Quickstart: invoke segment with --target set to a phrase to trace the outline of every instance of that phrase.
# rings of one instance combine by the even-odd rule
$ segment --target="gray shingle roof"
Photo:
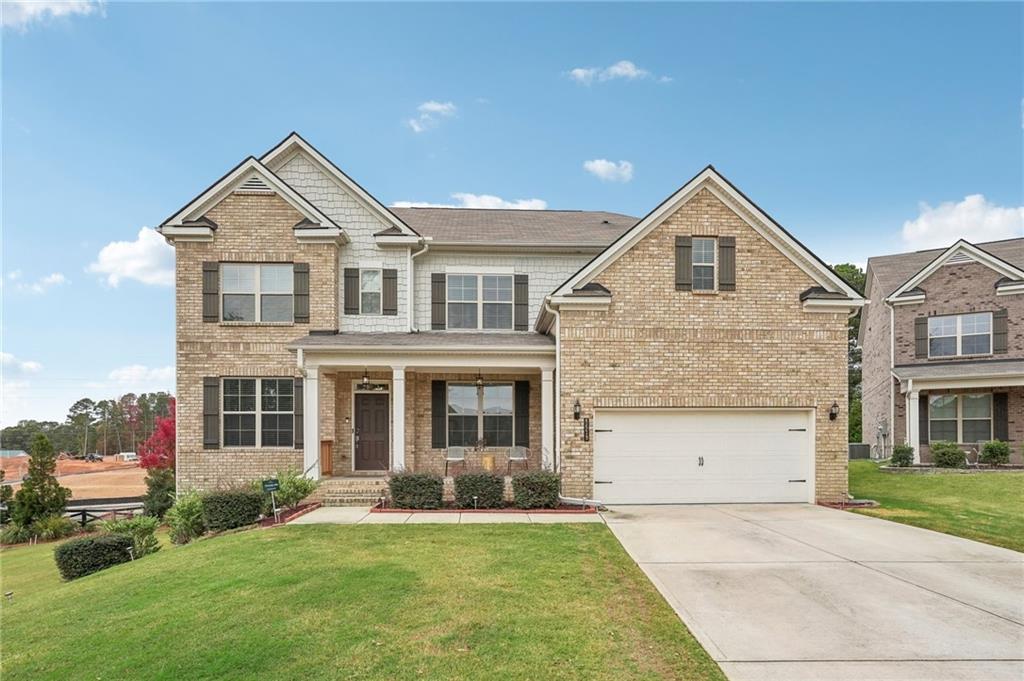
[[[442,208],[404,208],[392,207],[392,211],[409,226],[424,236],[432,237],[436,242],[478,244],[508,244],[571,245],[593,247],[605,247],[620,236],[637,222],[637,218],[621,214],[601,211],[484,209]]]
[[[941,248],[908,253],[873,257],[868,259],[868,265],[880,288],[871,290],[871,299],[880,300],[888,296],[947,249]],[[1018,267],[1024,267],[1024,238],[1011,239],[973,244],[992,255]]]
[[[986,360],[975,362],[957,362],[927,365],[927,364],[895,367],[894,372],[901,380],[914,379],[1001,377],[1007,377],[1024,375],[1024,360],[1011,360],[1007,361]]]
[[[470,347],[484,349],[530,350],[547,349],[554,351],[555,340],[550,336],[534,332],[476,332],[424,331],[419,333],[399,332],[360,332],[329,334],[315,333],[297,339],[290,344],[289,348],[318,349],[378,348],[413,349],[435,349],[442,350],[455,347]]]

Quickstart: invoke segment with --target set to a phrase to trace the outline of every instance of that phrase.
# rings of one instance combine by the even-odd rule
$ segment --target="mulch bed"
[[[843,510],[854,508],[873,508],[881,505],[876,501],[867,499],[854,499],[843,502],[819,502],[817,504],[825,507]]]
[[[293,509],[282,509],[279,514],[280,521],[276,521],[273,516],[261,519],[258,523],[259,527],[269,527],[288,523],[295,519],[321,507],[321,502],[314,502],[310,503],[302,504]]]
[[[886,473],[901,474],[930,474],[934,473],[945,474],[1003,473],[1024,471],[1024,465],[1018,464],[1006,464],[998,466],[992,466],[983,464],[979,467],[972,466],[968,468],[941,468],[931,464],[915,464],[907,467],[879,466],[878,470]]]
[[[510,506],[492,509],[466,509],[455,507],[452,503],[439,509],[405,509],[385,506],[383,503],[379,503],[370,508],[371,513],[461,513],[539,514],[590,514],[597,513],[598,509],[593,506],[579,506],[561,505],[552,509],[522,509]]]

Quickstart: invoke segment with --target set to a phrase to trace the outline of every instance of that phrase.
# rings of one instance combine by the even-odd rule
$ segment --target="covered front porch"
[[[294,344],[298,363],[303,372],[303,458],[306,475],[317,478],[379,478],[393,471],[426,472],[451,475],[464,471],[492,470],[500,474],[555,466],[555,347],[552,338],[536,333],[497,334],[491,333],[424,332],[420,333],[366,333],[311,335]]]

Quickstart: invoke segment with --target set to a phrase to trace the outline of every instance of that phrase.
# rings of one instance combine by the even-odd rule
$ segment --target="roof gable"
[[[358,202],[387,225],[397,227],[404,235],[419,236],[419,234],[316,149],[297,133],[292,131],[287,137],[261,157],[260,161],[268,168],[275,171],[284,165],[297,153],[302,153],[325,173],[330,178],[336,182]]]
[[[1012,264],[962,239],[942,252],[894,290],[885,299],[891,302],[906,296],[916,289],[921,283],[937,271],[942,265],[970,262],[977,262],[986,266],[1011,281],[1016,282],[1024,281],[1024,271]]]
[[[705,188],[731,209],[753,229],[787,257],[826,292],[842,294],[844,300],[863,301],[862,297],[828,266],[742,193],[712,166],[708,165],[690,180],[616,240],[558,288],[552,296],[566,296],[588,284],[604,270]]]

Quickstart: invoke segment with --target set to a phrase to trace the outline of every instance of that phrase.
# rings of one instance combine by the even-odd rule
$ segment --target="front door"
[[[355,393],[355,431],[354,435],[355,445],[354,470],[387,470],[389,466],[389,394],[373,393]]]

